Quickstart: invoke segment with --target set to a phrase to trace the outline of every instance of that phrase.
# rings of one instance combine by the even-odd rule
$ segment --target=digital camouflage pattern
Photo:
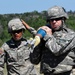
[[[26,40],[25,38],[21,37],[21,39],[17,41],[12,37],[12,38],[3,44],[0,50],[0,75],[3,75],[4,64],[6,63],[7,73],[7,75],[39,75],[35,68],[34,69],[34,65],[31,63],[30,59],[31,59],[30,55],[33,51],[34,41],[31,45],[31,41],[33,40]],[[8,31],[10,34],[14,34],[11,32],[16,31],[21,29],[25,30],[25,26],[24,26],[19,18],[15,18],[11,20],[10,20],[8,24]],[[37,32],[36,31],[36,30],[32,28],[31,31],[33,33]]]
[[[30,27],[30,29],[28,29],[31,34],[33,34],[33,36],[35,36],[37,32],[33,27]]]
[[[68,19],[69,18],[64,8],[58,6],[54,6],[54,7],[49,8],[47,12],[48,16],[47,14],[47,20],[54,19],[54,18],[58,18],[65,17],[63,18]]]
[[[25,26],[24,26],[19,18],[15,18],[11,20],[10,20],[8,24],[8,32],[11,33],[13,31],[23,29],[25,30],[26,29]]]
[[[33,53],[31,54],[32,58],[32,63],[37,64],[40,62],[41,62],[40,69],[41,73],[49,73],[49,75],[51,74],[52,75],[62,73],[71,71],[70,74],[67,75],[73,75],[75,74],[74,70],[75,71],[74,69],[75,65],[75,33],[74,31],[70,29],[65,26],[65,20],[68,19],[68,16],[65,10],[64,9],[64,8],[58,6],[54,6],[54,7],[48,9],[47,22],[51,23],[50,22],[50,20],[53,19],[60,18],[61,22],[62,20],[62,26],[61,24],[62,28],[59,30],[55,31],[54,32],[52,28],[52,35],[46,34],[44,38],[41,39],[41,43],[37,46],[35,47]],[[51,29],[50,25],[51,24],[47,25]]]
[[[34,49],[34,53],[32,54],[33,58],[32,59],[32,63],[35,63],[36,64],[40,62],[41,60],[41,72],[43,73],[47,72],[51,72],[55,73],[55,74],[64,72],[72,70],[73,65],[75,65],[74,60],[75,56],[74,52],[75,53],[74,49],[75,51],[75,33],[71,30],[65,27],[65,29],[63,26],[63,30],[62,30],[58,32],[54,32],[53,35],[50,35],[46,34],[46,35],[43,39],[41,43]]]
[[[34,66],[30,61],[30,54],[32,51],[31,47],[28,46],[28,41],[27,40],[22,38],[21,40],[21,44],[17,45],[19,44],[14,41],[12,40],[14,39],[12,39],[8,41],[2,45],[1,49],[5,51],[1,53],[0,54],[0,75],[4,75],[1,73],[3,72],[4,64],[5,62],[7,65],[7,71],[8,75],[38,75],[38,73],[34,67]]]

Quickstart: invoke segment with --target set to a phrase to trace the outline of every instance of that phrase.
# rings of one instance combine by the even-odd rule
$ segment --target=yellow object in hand
[[[36,35],[35,38],[32,38],[28,39],[32,41],[28,44],[29,47],[33,45],[33,43],[35,48],[40,42],[40,37]]]
[[[39,36],[35,36],[34,40],[35,38],[35,42],[34,46],[37,46],[40,42],[40,37]]]

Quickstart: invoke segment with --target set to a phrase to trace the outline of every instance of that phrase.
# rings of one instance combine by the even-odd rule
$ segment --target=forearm
[[[32,27],[28,25],[25,21],[21,19],[21,21],[25,27],[31,34],[36,35],[37,31]]]
[[[37,31],[32,27],[31,26],[28,30],[31,34],[36,35]]]
[[[58,55],[60,54],[60,50],[62,49],[62,46],[56,42],[56,37],[55,39],[53,35],[48,35],[48,34],[43,38],[44,40],[45,41],[46,41],[45,45],[53,54]]]

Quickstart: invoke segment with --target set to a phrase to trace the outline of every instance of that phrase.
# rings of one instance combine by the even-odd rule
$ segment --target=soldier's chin
[[[56,31],[57,31],[60,29],[58,28],[53,29]]]
[[[60,30],[60,27],[58,27],[56,28],[52,29],[56,31]]]
[[[15,41],[20,41],[22,39],[20,38],[16,38]]]

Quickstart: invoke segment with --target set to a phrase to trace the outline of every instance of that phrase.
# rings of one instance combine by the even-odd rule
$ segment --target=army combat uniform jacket
[[[63,26],[63,29],[59,31],[53,32],[53,34],[51,35],[46,34],[44,38],[42,39],[40,44],[39,45],[35,47],[34,52],[30,55],[33,56],[32,61],[32,63],[37,64],[41,61],[41,64],[40,62],[41,66],[41,72],[44,73],[52,73],[56,74],[64,72],[71,71],[73,67],[75,64],[74,60],[75,56],[74,54],[75,52],[75,35],[74,31],[71,30],[65,27],[65,29]]]
[[[8,74],[6,75],[38,75],[38,74],[34,68],[34,66],[35,65],[31,64],[30,59],[31,48],[27,46],[28,44],[27,40],[26,40],[22,38],[21,40],[21,44],[19,45],[14,43],[16,42],[12,40],[14,39],[12,39],[3,44],[1,48],[5,51],[1,54],[0,55],[0,75],[4,75],[2,73],[4,67],[4,63],[6,63],[7,68],[7,72]]]

